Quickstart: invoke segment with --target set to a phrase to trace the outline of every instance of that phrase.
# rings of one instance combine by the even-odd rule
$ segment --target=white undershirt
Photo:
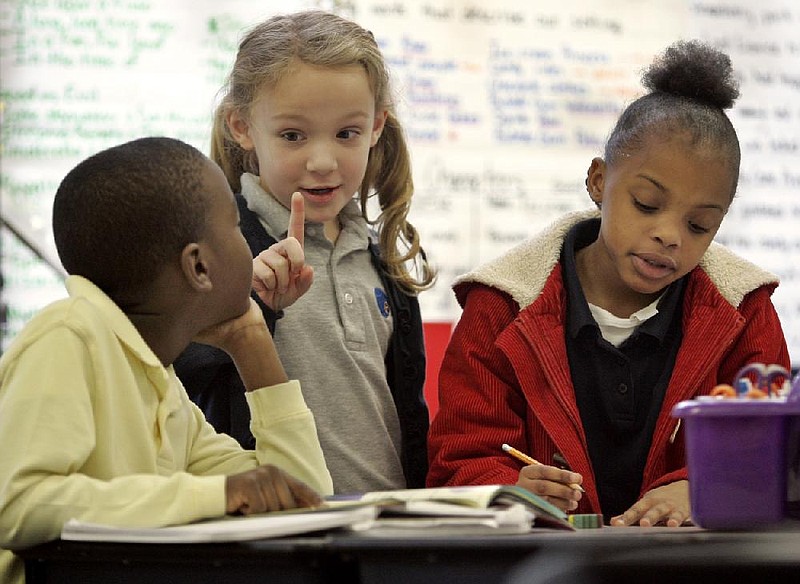
[[[601,307],[588,303],[589,308],[600,329],[603,338],[616,347],[619,347],[623,342],[629,338],[640,324],[658,314],[657,305],[663,294],[647,306],[634,313],[629,318],[621,318],[614,315]]]

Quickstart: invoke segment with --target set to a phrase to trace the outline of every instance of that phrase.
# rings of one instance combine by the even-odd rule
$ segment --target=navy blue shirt
[[[642,477],[655,425],[682,338],[681,311],[685,277],[670,285],[657,305],[658,313],[641,324],[618,348],[603,338],[599,327],[592,315],[578,279],[574,253],[598,239],[600,219],[593,219],[575,225],[566,237],[561,256],[567,300],[565,338],[571,375],[597,486],[598,494],[605,521],[624,512],[638,500],[642,484]]]

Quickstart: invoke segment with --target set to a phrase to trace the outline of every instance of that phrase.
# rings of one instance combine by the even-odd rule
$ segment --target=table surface
[[[28,584],[74,582],[160,582],[200,584],[208,582],[347,582],[412,584],[416,582],[535,582],[534,575],[563,568],[572,570],[562,582],[577,581],[577,570],[590,575],[591,582],[633,582],[646,569],[652,582],[694,581],[708,577],[731,577],[734,582],[761,581],[772,576],[781,581],[800,576],[800,529],[796,523],[768,531],[714,531],[697,528],[599,528],[572,532],[544,529],[523,535],[398,537],[345,532],[219,544],[133,544],[54,541],[19,553],[26,561]]]

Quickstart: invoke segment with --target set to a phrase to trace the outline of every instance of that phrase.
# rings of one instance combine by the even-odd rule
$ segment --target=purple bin
[[[684,420],[692,520],[699,526],[712,529],[757,529],[780,523],[788,516],[788,506],[799,497],[796,491],[798,472],[798,439],[800,433],[800,394],[797,384],[787,399],[731,399],[701,398],[677,404],[671,414]]]

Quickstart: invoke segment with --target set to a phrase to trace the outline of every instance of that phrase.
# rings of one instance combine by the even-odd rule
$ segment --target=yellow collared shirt
[[[177,524],[225,514],[225,476],[272,462],[325,495],[333,491],[313,420],[296,380],[247,393],[257,451],[243,451],[231,437],[216,433],[187,395],[171,366],[165,369],[125,314],[104,293],[87,280],[74,275],[66,281],[70,297],[49,305],[26,325],[0,360],[0,444],[4,445],[0,465],[0,547],[11,549],[30,546],[58,537],[63,523],[72,517],[87,521],[133,526]],[[0,556],[0,576],[4,565],[13,565]]]

